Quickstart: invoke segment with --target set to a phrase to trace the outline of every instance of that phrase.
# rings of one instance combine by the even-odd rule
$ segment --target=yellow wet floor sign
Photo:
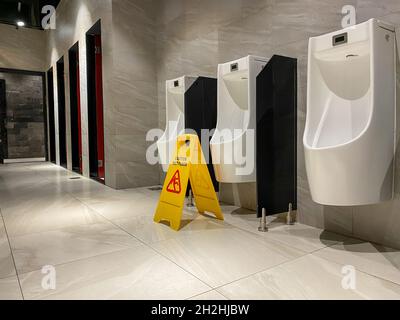
[[[218,219],[223,220],[223,216],[208,169],[197,134],[192,136],[188,134],[179,136],[177,140],[177,145],[173,160],[169,168],[161,194],[159,203],[155,214],[154,221],[158,223],[162,221],[168,221],[172,229],[178,231],[180,228],[186,193],[189,180],[197,208],[200,214],[207,212],[213,213]]]

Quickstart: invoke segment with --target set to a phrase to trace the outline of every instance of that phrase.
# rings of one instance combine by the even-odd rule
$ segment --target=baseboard
[[[47,160],[44,158],[26,158],[22,159],[4,159],[4,164],[22,163],[40,162],[44,162]]]

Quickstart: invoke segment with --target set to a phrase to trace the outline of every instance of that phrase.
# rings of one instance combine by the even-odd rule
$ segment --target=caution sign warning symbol
[[[180,174],[179,170],[177,170],[170,181],[167,187],[167,191],[171,193],[173,193],[180,194],[182,190],[181,185]]]

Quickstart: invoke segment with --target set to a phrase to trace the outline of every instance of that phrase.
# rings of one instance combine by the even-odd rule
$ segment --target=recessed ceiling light
[[[17,26],[20,27],[24,27],[25,25],[26,24],[22,21],[17,21]]]

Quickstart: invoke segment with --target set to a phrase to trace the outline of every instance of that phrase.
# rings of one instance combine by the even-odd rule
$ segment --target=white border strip
[[[22,163],[39,162],[44,162],[47,160],[44,158],[26,158],[22,159],[4,159],[4,164]]]

